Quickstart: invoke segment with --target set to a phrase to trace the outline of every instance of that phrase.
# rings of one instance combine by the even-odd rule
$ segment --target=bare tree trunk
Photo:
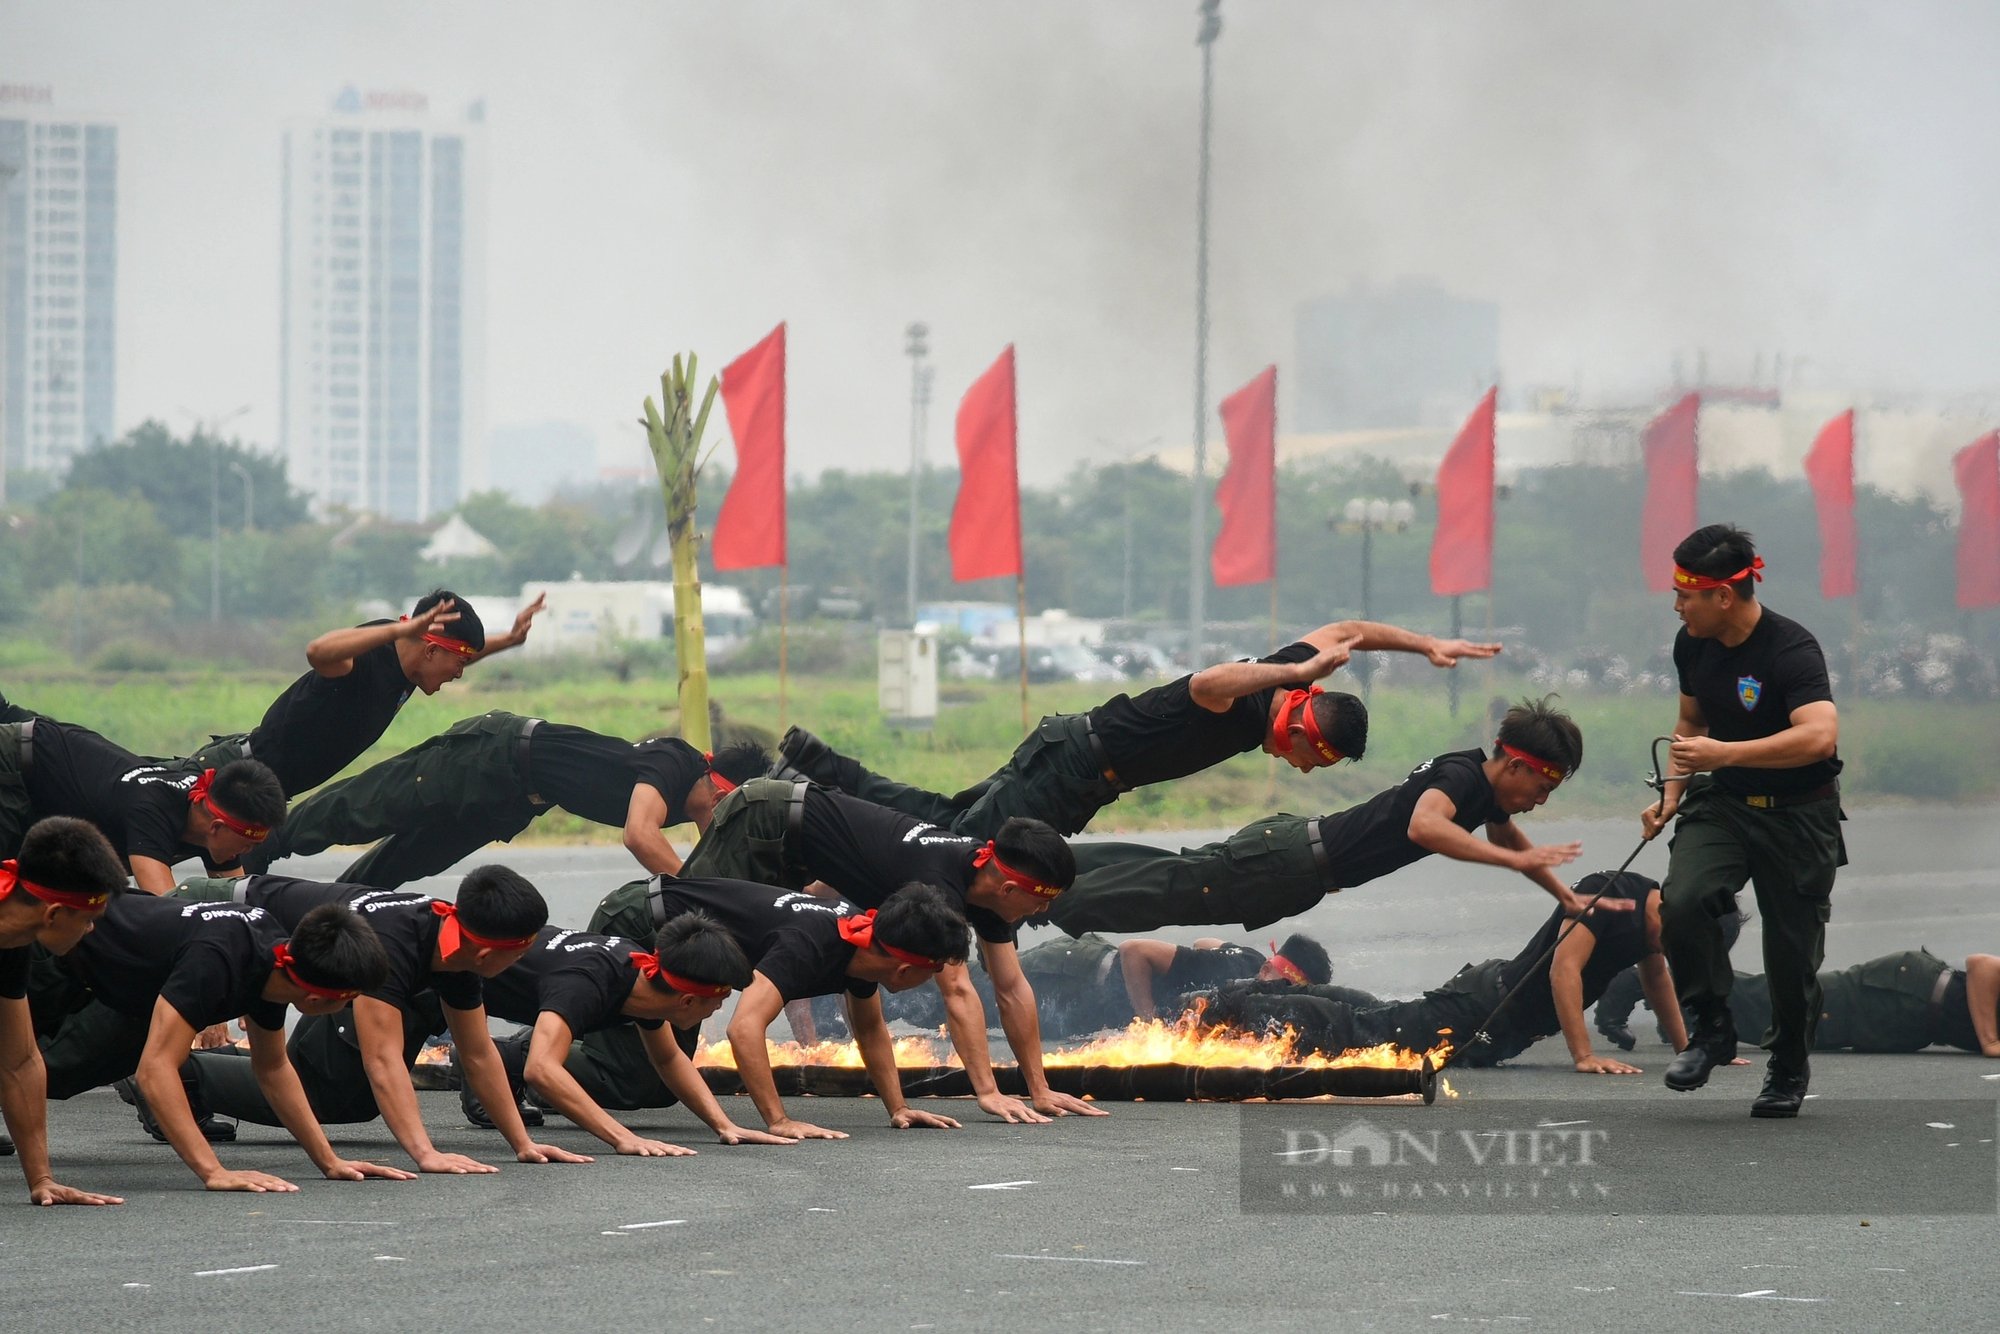
[[[663,413],[648,396],[643,423],[660,476],[673,558],[675,641],[682,738],[701,751],[711,750],[708,686],[698,561],[701,536],[698,528],[696,480],[701,466],[700,443],[719,384],[712,376],[695,408],[696,358],[691,352],[685,362],[676,354],[670,369],[661,376]]]

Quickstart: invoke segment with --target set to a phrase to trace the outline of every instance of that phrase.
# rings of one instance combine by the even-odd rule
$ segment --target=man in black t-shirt
[[[866,770],[809,733],[793,727],[780,744],[786,760],[808,778],[976,838],[991,838],[1006,819],[1018,816],[1046,821],[1064,835],[1075,834],[1125,790],[1195,774],[1235,755],[1261,750],[1304,772],[1363,756],[1367,738],[1367,708],[1352,694],[1322,692],[1313,683],[1344,665],[1355,651],[1397,651],[1424,654],[1438,667],[1453,668],[1461,658],[1491,658],[1501,646],[1439,638],[1369,621],[1343,621],[1324,626],[1264,658],[1219,664],[1134,695],[1121,694],[1085,713],[1046,717],[994,775],[953,797],[909,787]]]
[[[1090,931],[1133,932],[1173,925],[1241,924],[1251,931],[1313,907],[1323,896],[1373,880],[1433,853],[1519,871],[1573,912],[1580,903],[1553,870],[1580,855],[1580,843],[1535,845],[1512,818],[1541,806],[1582,760],[1582,735],[1572,719],[1543,702],[1525,701],[1507,711],[1490,755],[1477,750],[1444,754],[1420,764],[1403,783],[1345,811],[1311,819],[1279,814],[1249,824],[1225,841],[1178,852],[1123,841],[1082,843],[1075,848],[1080,872],[1070,890],[1050,906],[1048,921],[1074,936]]]
[[[1189,947],[1154,939],[1109,940],[1092,932],[1077,939],[1052,940],[1021,952],[1019,966],[1034,986],[1044,1033],[1052,1037],[1067,1038],[1130,1025],[1134,1020],[1157,1018],[1163,1010],[1178,1013],[1181,997],[1245,979],[1289,980],[1299,984],[1325,984],[1331,982],[1331,963],[1324,949],[1308,937],[1294,934],[1280,949],[1274,941],[1270,957],[1250,947],[1211,938],[1198,939]]]
[[[218,736],[189,759],[205,767],[218,767],[234,759],[254,757],[272,767],[288,796],[296,797],[334,777],[378,741],[414,691],[432,695],[459,678],[472,663],[522,643],[544,602],[541,598],[521,610],[508,634],[490,637],[472,605],[448,590],[437,589],[418,600],[408,616],[332,630],[314,639],[305,650],[310,669],[279,694],[251,732]]]
[[[959,907],[979,938],[981,959],[992,979],[1003,1027],[1030,1094],[1031,1107],[1000,1092],[992,1070],[980,998],[963,966],[946,967],[937,978],[953,1039],[982,1110],[1009,1121],[1042,1122],[1051,1114],[1105,1115],[1104,1109],[1049,1088],[1041,1063],[1041,1037],[1033,988],[1020,969],[1015,940],[1019,923],[1049,907],[1073,880],[1076,861],[1064,840],[1043,821],[1012,816],[985,842],[955,834],[906,814],[800,780],[759,779],[732,792],[717,809],[714,820],[686,864],[687,874],[733,878],[800,890],[817,881],[861,907],[877,907],[896,889],[913,882],[940,887]]]
[[[1809,1085],[1809,1059],[1822,998],[1817,980],[1836,869],[1846,862],[1839,795],[1838,719],[1820,646],[1807,629],[1765,607],[1754,593],[1763,567],[1749,534],[1728,525],[1711,525],[1692,534],[1674,549],[1675,609],[1683,624],[1673,648],[1682,694],[1662,801],[1642,814],[1647,839],[1677,819],[1663,895],[1666,944],[1678,986],[1697,1016],[1693,1040],[1664,1076],[1669,1087],[1684,1092],[1703,1086],[1714,1066],[1734,1060],[1738,1039],[1728,1010],[1733,978],[1719,917],[1735,908],[1735,896],[1747,880],[1755,884],[1772,1015],[1767,1076],[1751,1115],[1784,1118],[1798,1116]]]
[[[286,819],[285,797],[273,773],[257,760],[236,760],[218,770],[191,768],[180,762],[151,764],[87,728],[44,718],[0,726],[0,855],[12,854],[29,823],[42,816],[65,815],[88,820],[99,828],[127,862],[139,887],[153,894],[166,894],[175,886],[171,866],[190,857],[200,857],[211,874],[232,868]]]
[[[1643,1073],[1635,1066],[1593,1052],[1585,1015],[1611,978],[1635,963],[1677,1049],[1685,1044],[1673,982],[1661,951],[1661,907],[1657,883],[1630,872],[1620,874],[1598,906],[1578,918],[1558,907],[1517,956],[1464,967],[1448,982],[1415,1001],[1357,1005],[1350,999],[1326,999],[1313,987],[1289,987],[1274,994],[1255,984],[1225,989],[1205,1017],[1248,1030],[1296,1029],[1300,1051],[1329,1054],[1386,1043],[1424,1052],[1446,1039],[1465,1050],[1457,1064],[1485,1067],[1516,1056],[1541,1038],[1562,1033],[1575,1069],[1581,1073],[1625,1075]],[[1600,872],[1585,878],[1574,891],[1587,899],[1613,877]],[[1637,910],[1606,910],[1613,897],[1638,903]],[[1494,1009],[1517,984],[1522,988],[1496,1017]],[[1473,1040],[1485,1024],[1488,1042]]]
[[[704,830],[718,800],[738,783],[764,773],[770,761],[763,749],[746,742],[706,756],[679,738],[660,738],[634,743],[578,727],[497,711],[466,720],[404,752],[314,793],[293,812],[284,831],[246,864],[258,870],[287,855],[309,855],[340,844],[379,843],[341,874],[342,881],[388,888],[443,871],[490,843],[509,841],[554,806],[591,821],[623,828],[626,846],[649,872],[675,873],[681,863],[663,830],[686,822]]]
[[[46,1079],[25,994],[31,946],[57,957],[69,953],[93,927],[113,896],[125,888],[125,872],[103,834],[84,821],[52,816],[31,826],[22,842],[19,858],[0,862],[0,1110],[8,1133],[0,1134],[0,1154],[15,1152],[15,1136],[32,1203],[94,1205],[123,1203],[121,1199],[61,1185],[53,1178],[46,1138]]]
[[[731,992],[752,982],[751,967],[731,933],[711,919],[690,912],[673,917],[653,935],[653,950],[641,950],[632,938],[546,927],[518,964],[487,981],[489,1007],[496,1016],[532,1027],[500,1045],[510,1074],[534,1089],[537,1098],[626,1156],[687,1156],[694,1151],[638,1135],[609,1114],[567,1067],[576,1040],[608,1029],[635,1027],[661,1083],[727,1144],[790,1144],[795,1137],[746,1129],[729,1119],[690,1059],[701,1023],[716,1012]],[[468,1114],[478,1105],[467,1098]]]
[[[547,905],[534,885],[507,867],[485,865],[465,875],[451,904],[420,894],[266,875],[185,883],[174,896],[202,901],[231,900],[264,910],[284,929],[295,929],[307,913],[325,903],[344,904],[370,923],[390,960],[386,977],[338,1013],[307,1016],[293,1029],[287,1051],[320,1124],[349,1124],[381,1117],[421,1172],[455,1174],[494,1172],[489,1164],[435,1148],[424,1122],[409,1072],[430,1036],[448,1028],[465,1082],[497,1109],[492,1119],[521,1163],[582,1162],[590,1160],[532,1139],[524,1125],[487,1022],[481,982],[509,968],[524,955],[547,920]],[[212,1113],[266,1125],[281,1125],[245,1057],[234,1048],[197,1053],[189,1059],[200,1099]]]
[[[341,904],[313,909],[288,936],[263,910],[231,904],[200,904],[142,894],[116,895],[90,934],[64,957],[38,956],[29,969],[28,996],[46,1070],[48,1097],[61,1100],[132,1074],[170,1144],[209,1190],[290,1191],[297,1187],[275,1175],[224,1169],[197,1126],[180,1075],[198,1031],[242,1015],[251,1045],[251,1061],[265,1096],[284,1125],[329,1180],[410,1179],[411,1173],[334,1154],[284,1050],[285,1011],[288,1005],[307,1015],[337,1011],[385,977],[389,961],[367,922]],[[69,1021],[96,1001],[128,1019],[129,1028],[113,1042],[98,1029],[80,1035]]]

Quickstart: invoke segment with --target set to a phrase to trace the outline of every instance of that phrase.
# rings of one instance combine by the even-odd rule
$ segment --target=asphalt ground
[[[282,1132],[245,1126],[223,1161],[297,1180],[298,1195],[211,1196],[103,1090],[51,1108],[60,1178],[128,1197],[120,1210],[31,1209],[20,1186],[0,1194],[0,1321],[9,1329],[599,1329],[631,1326],[850,1329],[1306,1327],[1410,1329],[1460,1323],[1564,1329],[1990,1327],[1995,1299],[1994,1120],[2000,1065],[1963,1054],[1815,1057],[1814,1097],[1798,1122],[1751,1120],[1758,1067],[1725,1070],[1702,1092],[1676,1096],[1657,1082],[1668,1053],[1645,1032],[1632,1078],[1578,1076],[1553,1042],[1500,1069],[1450,1072],[1458,1097],[1437,1103],[1119,1104],[1108,1118],[1007,1127],[960,1103],[926,1103],[968,1122],[961,1131],[890,1131],[875,1101],[813,1100],[800,1113],[854,1138],[782,1148],[723,1149],[680,1110],[629,1114],[633,1127],[703,1150],[697,1157],[541,1168],[507,1163],[497,1176],[347,1184],[319,1181]],[[1989,891],[2000,833],[1987,811],[1864,815],[1849,827],[1856,861],[1837,889],[1831,965],[1921,944],[1947,957],[2000,944],[2000,910]],[[1477,868],[1429,865],[1326,902],[1304,922],[1332,948],[1341,980],[1399,994],[1439,981],[1465,960],[1514,953],[1546,912],[1546,898],[1515,878]],[[617,849],[528,849],[497,852],[544,886],[561,921],[575,921],[627,871]],[[439,1147],[493,1159],[498,1138],[464,1125],[453,1094],[421,1095]],[[1636,838],[1627,827],[1539,825],[1537,838],[1585,836],[1588,869],[1616,866]],[[395,1163],[401,1156],[380,1124],[335,1129],[343,1153]],[[1380,1168],[1336,1146],[1362,1130],[1394,1143],[1402,1163]],[[601,1145],[558,1123],[542,1137],[586,1152]],[[340,859],[315,859],[303,871],[330,875]],[[1356,1194],[1312,1194],[1352,1178]],[[1755,959],[1754,921],[1738,959]]]

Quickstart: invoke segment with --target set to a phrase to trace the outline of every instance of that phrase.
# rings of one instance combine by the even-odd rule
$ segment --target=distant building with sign
[[[73,455],[113,435],[115,414],[118,169],[118,128],[105,118],[61,112],[47,87],[0,83],[0,497],[7,475],[28,471],[59,473]]]
[[[294,482],[313,493],[321,509],[337,507],[417,521],[447,511],[484,483],[484,104],[475,104],[455,123],[433,119],[425,95],[406,91],[372,92],[350,87],[335,94],[328,116],[288,124],[283,135],[280,441]]]

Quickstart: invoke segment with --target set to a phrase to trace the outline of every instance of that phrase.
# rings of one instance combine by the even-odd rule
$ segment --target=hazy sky
[[[119,421],[252,406],[245,434],[269,443],[277,423],[279,130],[286,117],[318,115],[341,85],[424,91],[437,112],[485,99],[490,173],[488,425],[575,420],[596,432],[603,460],[640,460],[635,411],[671,352],[694,347],[715,370],[782,320],[790,321],[793,468],[901,467],[908,453],[907,322],[931,323],[937,370],[930,458],[947,458],[956,399],[1008,341],[1018,344],[1023,472],[1039,477],[1155,439],[1182,444],[1192,435],[1193,212],[1199,69],[1193,0],[877,0],[709,3],[102,3],[91,0],[0,0],[0,81],[53,85],[59,109],[117,115],[122,125]],[[1291,361],[1294,304],[1328,290],[1415,273],[1500,304],[1507,382],[1577,382],[1595,396],[1656,390],[1676,349],[1707,348],[1713,373],[1747,373],[1753,356],[1781,350],[1821,384],[1966,392],[2000,384],[2000,78],[2000,6],[1983,3],[1572,3],[1434,0],[1426,5],[1226,0],[1216,65],[1211,401],[1273,361]]]

